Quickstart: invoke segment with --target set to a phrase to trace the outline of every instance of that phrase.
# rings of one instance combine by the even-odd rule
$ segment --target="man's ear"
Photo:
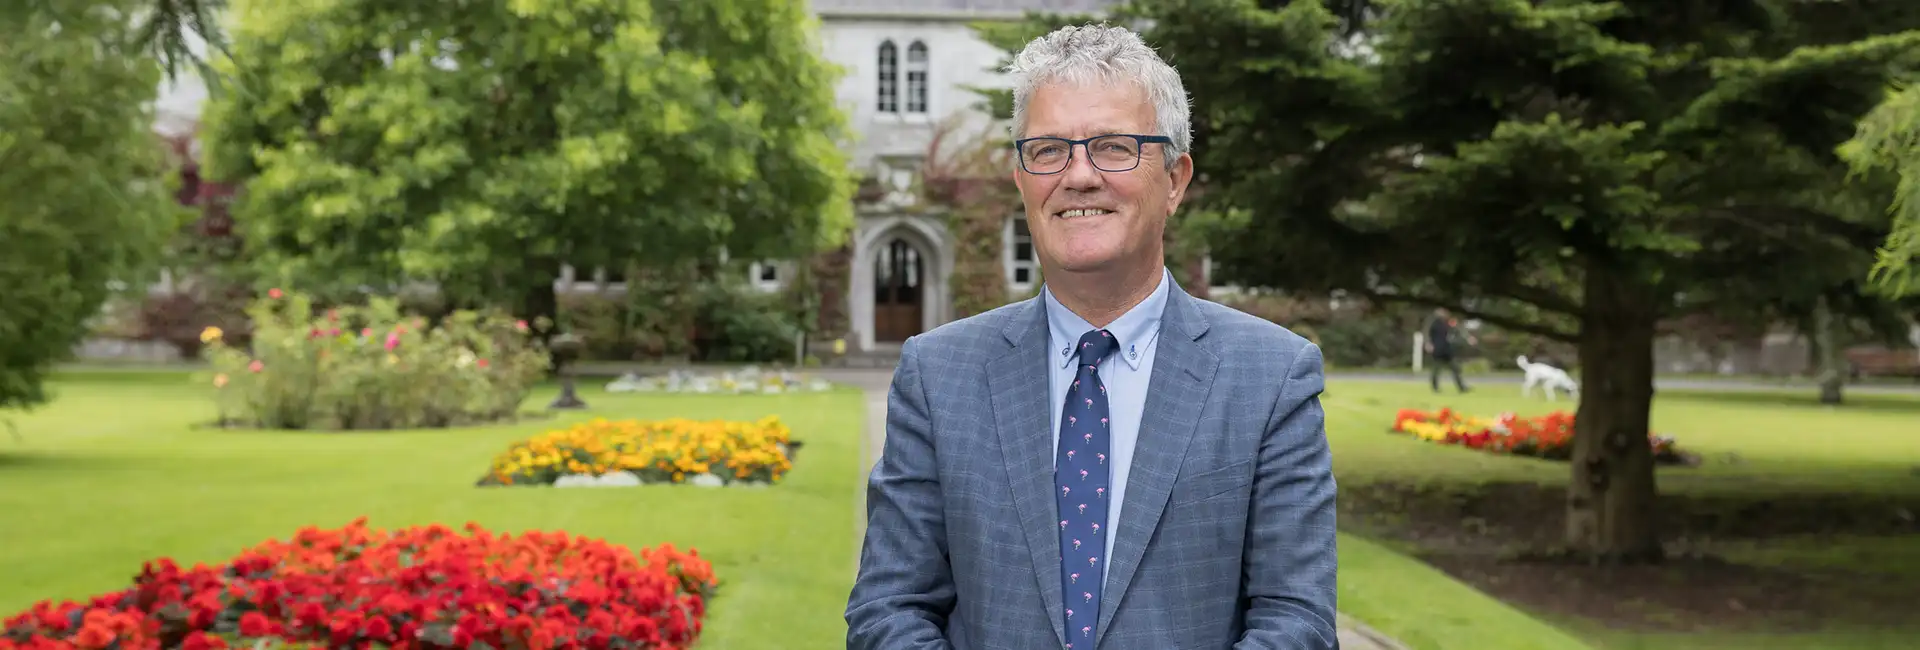
[[[1172,168],[1168,171],[1171,181],[1169,187],[1167,214],[1175,213],[1184,200],[1194,173],[1194,164],[1191,154],[1183,153],[1176,159]]]

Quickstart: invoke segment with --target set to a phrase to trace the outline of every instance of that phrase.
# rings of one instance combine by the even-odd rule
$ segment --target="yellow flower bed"
[[[774,415],[755,421],[669,419],[656,421],[594,419],[565,429],[554,430],[515,444],[495,458],[483,485],[547,485],[569,475],[602,476],[628,471],[646,483],[669,482],[680,483],[706,473],[728,482],[777,482],[791,469],[792,431]]]

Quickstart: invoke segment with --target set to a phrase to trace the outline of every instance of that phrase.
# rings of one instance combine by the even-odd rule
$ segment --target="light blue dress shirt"
[[[1106,327],[1119,343],[1116,353],[1125,363],[1101,365],[1098,375],[1108,394],[1111,437],[1111,502],[1105,529],[1117,531],[1149,386],[1156,344],[1171,282],[1170,272],[1164,269],[1161,281],[1152,294]],[[1059,448],[1060,414],[1067,394],[1077,374],[1073,347],[1086,332],[1095,329],[1091,324],[1062,305],[1048,291],[1042,290],[1050,334],[1050,412],[1054,449]],[[1106,556],[1111,557],[1116,534],[1105,535]]]

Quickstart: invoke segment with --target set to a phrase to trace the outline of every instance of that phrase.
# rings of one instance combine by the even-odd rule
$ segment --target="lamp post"
[[[581,338],[570,331],[554,337],[550,344],[554,359],[558,365],[556,369],[561,379],[561,394],[549,405],[549,409],[584,409],[588,405],[576,395],[574,376],[574,364],[583,346]]]

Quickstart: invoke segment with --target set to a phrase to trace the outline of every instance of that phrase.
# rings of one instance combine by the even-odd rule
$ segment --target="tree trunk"
[[[1819,400],[1821,404],[1836,405],[1843,403],[1843,387],[1846,378],[1842,368],[1840,348],[1841,344],[1835,328],[1831,304],[1825,294],[1818,297],[1813,317],[1814,323],[1811,343],[1817,360],[1819,392]]]
[[[1584,315],[1579,343],[1581,366],[1581,391],[1572,456],[1572,481],[1568,488],[1567,541],[1573,553],[1597,560],[1616,562],[1647,562],[1660,560],[1662,553],[1655,518],[1657,490],[1649,436],[1653,385],[1653,344],[1657,314],[1654,292],[1625,273],[1607,273],[1605,269],[1588,269]]]

